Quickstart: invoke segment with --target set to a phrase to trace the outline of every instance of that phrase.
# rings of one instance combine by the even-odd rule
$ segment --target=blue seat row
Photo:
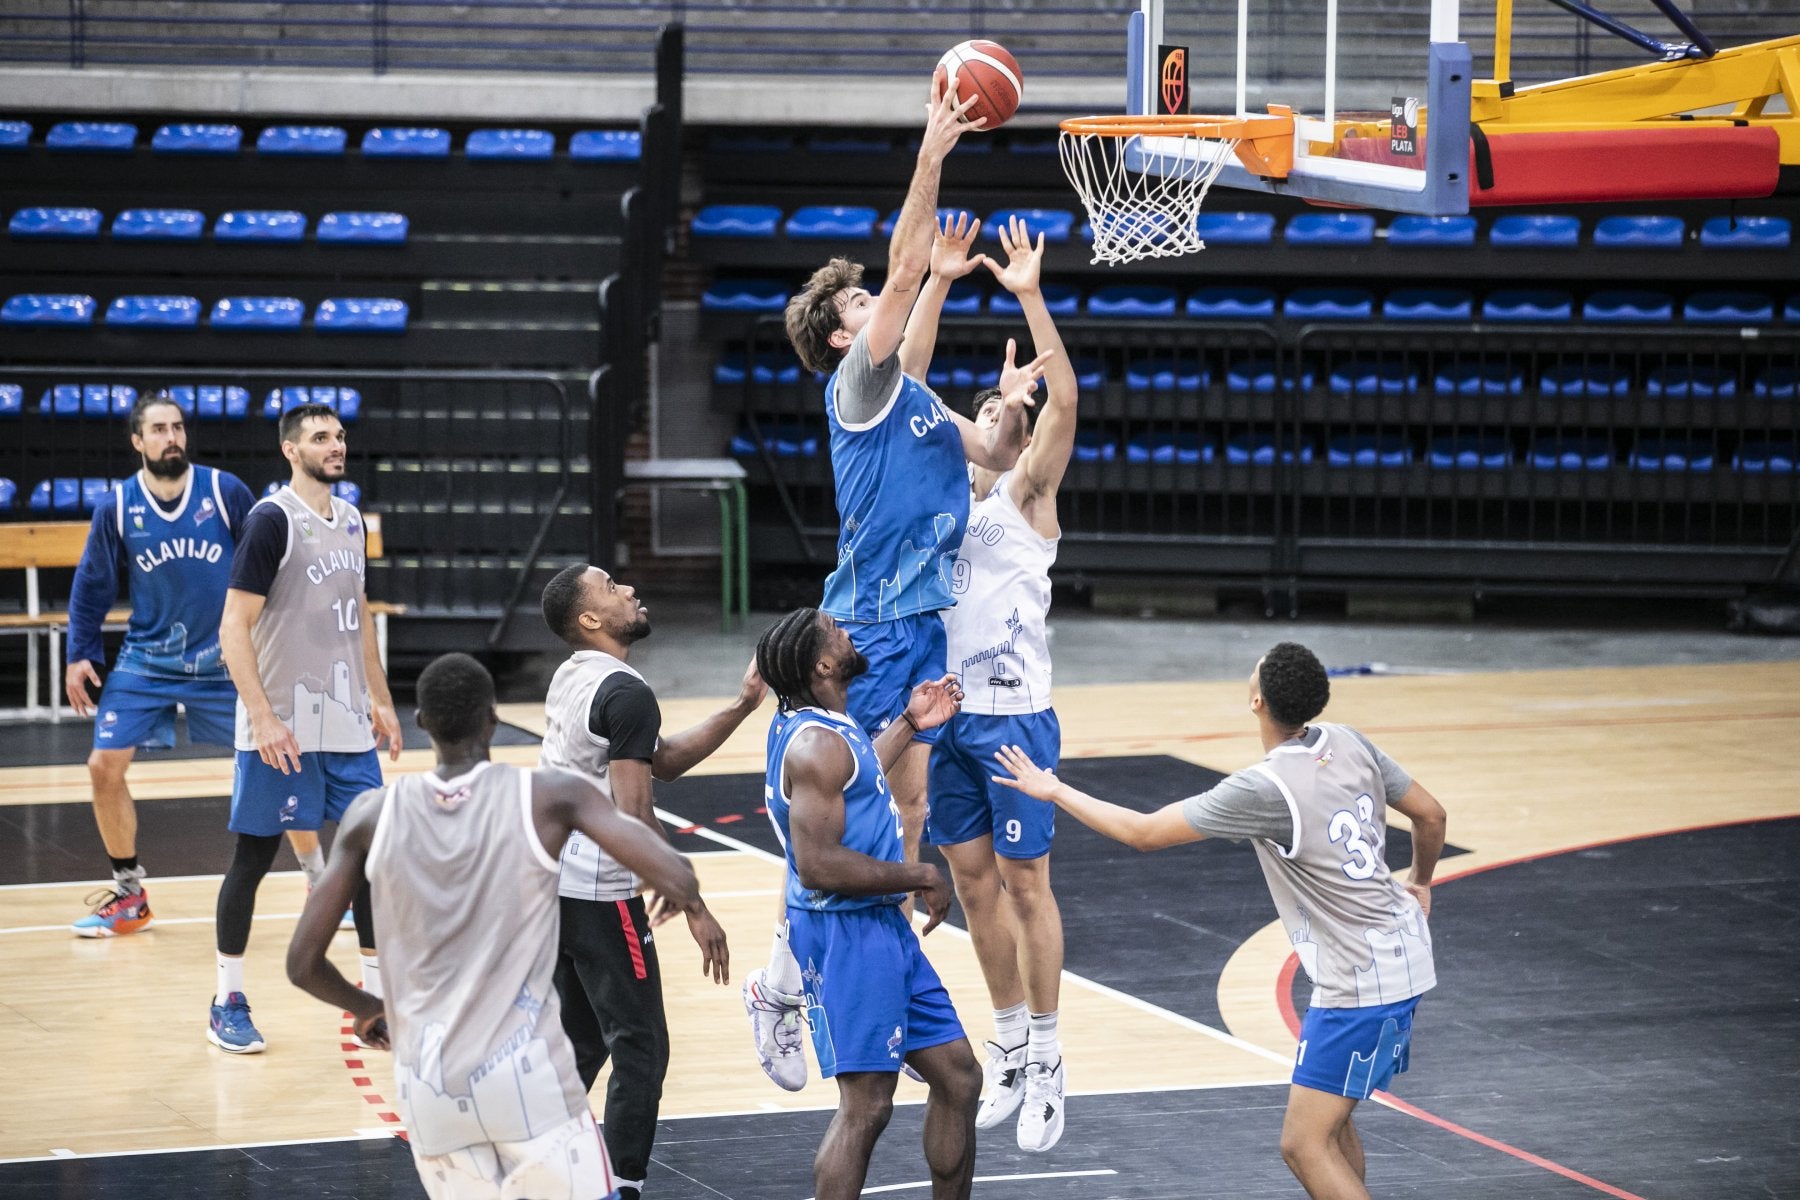
[[[332,298],[319,301],[313,313],[313,327],[321,332],[401,333],[406,327],[410,308],[404,300],[384,298]],[[203,305],[197,297],[182,295],[130,295],[113,298],[105,311],[104,322],[109,327],[144,329],[193,329],[199,327]],[[0,308],[0,326],[68,328],[92,326],[98,305],[93,297],[82,294],[22,294],[9,297]],[[303,326],[306,305],[298,298],[273,296],[221,297],[211,308],[209,325],[216,329],[297,330]]]
[[[152,152],[189,155],[235,155],[243,149],[243,130],[236,124],[175,123],[158,126],[150,141]],[[130,153],[137,144],[139,128],[133,123],[106,121],[64,121],[49,128],[43,142],[50,150],[92,153]],[[464,155],[473,160],[548,160],[554,157],[556,138],[550,131],[535,129],[482,129],[471,132],[464,141]],[[361,153],[369,158],[448,158],[453,142],[449,130],[433,127],[378,127],[369,129],[361,138]],[[258,153],[270,155],[337,156],[344,154],[349,138],[343,127],[319,125],[280,125],[263,128],[254,144]],[[637,130],[597,130],[576,131],[567,142],[568,155],[577,162],[634,161],[641,157],[641,135]],[[27,148],[34,130],[26,121],[0,121],[0,152]]]
[[[116,241],[199,241],[205,232],[206,216],[197,210],[172,208],[136,208],[121,211],[112,219],[111,236]],[[315,230],[321,245],[398,245],[407,242],[409,218],[394,212],[341,211],[322,215]],[[308,223],[305,214],[288,210],[235,210],[220,214],[213,224],[213,236],[217,242],[297,243],[304,240]],[[7,225],[9,236],[22,239],[97,240],[104,223],[101,211],[86,207],[32,207],[16,211]]]
[[[138,389],[130,385],[97,383],[67,383],[47,385],[39,397],[36,413],[53,417],[124,418],[140,396]],[[185,415],[207,420],[244,420],[248,415],[252,404],[250,392],[243,387],[219,385],[174,385],[165,389]],[[273,422],[286,411],[306,403],[325,404],[336,410],[347,425],[360,415],[361,393],[354,387],[295,385],[270,389],[261,406],[262,415]],[[24,388],[17,384],[0,384],[0,418],[17,417],[23,412]]]
[[[35,513],[90,514],[103,504],[118,480],[101,477],[57,477],[39,481],[29,492],[26,507]],[[10,509],[14,504],[19,490],[11,479],[0,479],[0,509]]]
[[[785,133],[723,130],[713,134],[707,144],[709,152],[719,154],[777,155],[810,154],[833,156],[875,156],[901,152],[916,152],[916,146],[907,139],[863,132],[830,131],[801,136]],[[1039,133],[963,140],[955,149],[958,154],[990,154],[999,151],[1024,156],[1055,156],[1058,152],[1056,138]]]

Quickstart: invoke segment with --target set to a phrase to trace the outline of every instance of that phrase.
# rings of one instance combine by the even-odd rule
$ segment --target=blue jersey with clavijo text
[[[784,759],[790,745],[806,729],[823,728],[844,739],[854,758],[854,774],[843,790],[845,817],[842,845],[871,858],[896,863],[904,861],[901,820],[870,738],[849,715],[809,707],[777,714],[769,739],[765,785],[765,801],[770,819],[783,848],[787,866],[785,894],[787,906],[815,911],[837,911],[896,905],[905,899],[904,893],[873,895],[847,895],[808,889],[801,884],[790,839],[789,800],[783,785]]]

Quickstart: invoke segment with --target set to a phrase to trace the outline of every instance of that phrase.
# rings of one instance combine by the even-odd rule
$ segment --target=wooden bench
[[[70,619],[66,609],[46,609],[43,603],[39,569],[73,568],[79,563],[90,528],[89,522],[50,522],[46,523],[0,523],[0,570],[23,570],[26,584],[26,606],[23,612],[0,613],[0,635],[20,634],[27,638],[26,705],[20,709],[0,710],[0,715],[35,718],[47,715],[52,722],[59,722],[67,706],[64,699],[62,645]],[[366,611],[374,617],[380,658],[385,669],[387,659],[388,617],[404,613],[405,606],[370,600]],[[384,553],[380,514],[364,514],[367,533],[367,558],[379,559]],[[37,637],[44,634],[47,649],[48,705],[39,700],[45,681],[41,678]],[[103,629],[121,629],[131,616],[129,607],[116,607],[105,614]]]

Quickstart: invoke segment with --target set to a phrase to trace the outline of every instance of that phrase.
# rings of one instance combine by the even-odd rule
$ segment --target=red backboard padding
[[[1483,190],[1478,180],[1475,144],[1470,149],[1470,207],[1639,200],[1712,199],[1767,196],[1775,192],[1780,168],[1779,136],[1774,128],[1664,123],[1654,128],[1565,132],[1493,133],[1487,136],[1494,186]]]

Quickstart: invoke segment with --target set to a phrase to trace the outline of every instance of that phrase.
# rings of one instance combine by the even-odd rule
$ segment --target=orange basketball
[[[991,40],[969,40],[954,46],[943,55],[938,65],[947,72],[948,85],[956,91],[959,100],[967,100],[972,93],[979,98],[965,114],[965,120],[986,119],[982,130],[991,131],[1010,119],[1018,108],[1022,93],[1022,78],[1016,61],[1006,49]]]

